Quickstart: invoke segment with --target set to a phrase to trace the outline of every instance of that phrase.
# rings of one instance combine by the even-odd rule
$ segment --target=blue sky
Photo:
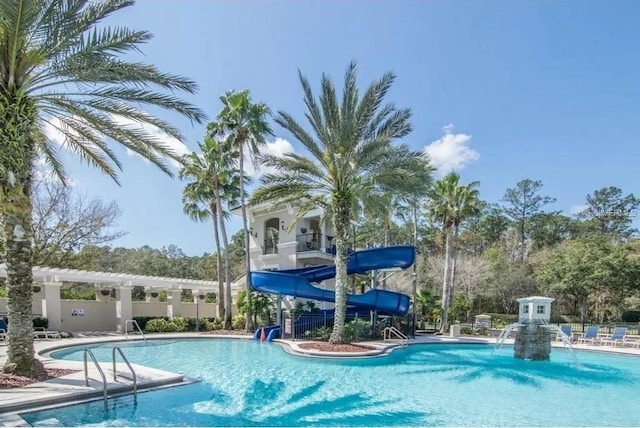
[[[361,87],[390,70],[399,76],[388,98],[400,106],[412,108],[414,132],[404,141],[416,149],[430,148],[441,168],[456,167],[465,181],[480,180],[482,199],[498,202],[506,189],[525,177],[544,181],[544,193],[558,199],[552,208],[569,212],[584,203],[586,194],[610,184],[639,195],[638,176],[640,113],[640,2],[622,1],[501,1],[253,1],[145,0],[111,18],[107,23],[148,30],[156,36],[144,48],[145,60],[166,71],[185,75],[197,81],[201,91],[191,100],[213,117],[220,108],[217,96],[231,89],[250,89],[254,100],[265,101],[274,111],[284,110],[303,120],[304,107],[296,70],[300,69],[317,89],[321,73],[329,73],[339,85],[347,65],[353,59],[358,62]],[[78,189],[90,195],[117,202],[123,211],[119,226],[129,233],[114,244],[128,247],[177,245],[191,256],[213,251],[212,225],[192,223],[181,211],[181,184],[140,159],[119,150],[124,166],[120,186],[69,156],[68,169]],[[188,149],[194,150],[205,129],[174,114],[160,113],[183,131]],[[297,143],[275,124],[275,136],[289,141],[295,151]],[[229,229],[234,232],[240,228],[240,221],[234,218]],[[272,150],[288,147],[281,139]]]

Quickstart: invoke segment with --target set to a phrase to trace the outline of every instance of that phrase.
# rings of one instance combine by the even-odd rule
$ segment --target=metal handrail
[[[127,341],[128,339],[128,326],[130,322],[132,326],[132,330],[133,330],[135,326],[142,336],[146,344],[147,340],[142,330],[136,320],[126,320],[125,325],[125,337]]]
[[[386,327],[383,331],[383,339],[386,343],[387,340],[391,340],[392,336],[393,335],[397,336],[402,342],[405,346],[408,342],[408,338],[406,335],[396,328],[391,326],[392,327]],[[388,333],[388,338],[387,336]]]
[[[134,398],[134,402],[137,398],[137,378],[136,373],[121,349],[118,347],[113,347],[112,354],[113,373],[115,382],[117,380],[116,363],[116,350],[120,354],[123,360],[129,369],[132,375],[133,386]]]
[[[105,411],[108,409],[107,400],[107,382],[106,377],[103,371],[94,355],[90,349],[86,348],[83,355],[84,362],[85,382],[85,386],[89,386],[88,369],[88,361],[87,356],[90,356],[100,375],[102,379],[103,387],[104,407]]]

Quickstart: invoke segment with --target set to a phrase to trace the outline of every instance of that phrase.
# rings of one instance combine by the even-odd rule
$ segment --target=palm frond
[[[65,171],[59,156],[58,149],[55,145],[51,143],[47,137],[44,128],[44,122],[40,121],[38,124],[38,135],[36,138],[38,152],[43,158],[46,164],[50,167],[52,171],[62,184],[67,184],[67,179]]]
[[[156,129],[169,136],[182,140],[179,130],[169,123],[141,110],[148,107],[158,107],[178,113],[193,121],[201,123],[207,118],[203,111],[178,96],[174,92],[196,93],[197,85],[193,80],[177,75],[163,72],[152,65],[127,60],[124,55],[131,52],[140,52],[142,45],[153,38],[150,33],[125,27],[104,25],[103,21],[119,11],[134,4],[132,0],[3,0],[0,4],[0,86],[9,94],[25,96],[33,101],[37,117],[33,121],[36,128],[56,116],[61,122],[56,125],[66,140],[65,146],[79,154],[82,159],[115,178],[115,171],[120,165],[110,145],[116,142],[144,157],[171,175],[166,159],[174,159],[179,162],[179,157],[162,139]],[[54,147],[43,138],[37,145],[39,151],[55,171],[62,173],[62,165]]]

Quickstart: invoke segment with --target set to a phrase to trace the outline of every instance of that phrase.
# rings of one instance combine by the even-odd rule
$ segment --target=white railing
[[[119,347],[114,347],[112,351],[112,357],[113,373],[114,381],[118,380],[117,379],[116,362],[116,351],[118,352],[129,369],[132,375],[134,402],[137,400],[137,377],[135,371],[122,351]]]
[[[132,327],[132,331],[133,331],[137,330],[142,336],[142,337],[146,344],[146,338],[143,331],[142,330],[136,320],[126,320],[125,325],[125,337],[128,341],[128,327],[130,323]]]
[[[388,342],[388,341],[392,340],[392,336],[396,336],[397,338],[401,340],[401,342],[405,347],[408,343],[408,337],[403,333],[401,331],[394,327],[386,327],[383,331],[383,338],[384,342]]]
[[[88,361],[89,356],[97,369],[100,375],[103,388],[104,411],[108,411],[108,388],[106,376],[104,372],[92,351],[88,348],[85,348],[83,355],[84,368],[85,382],[85,386],[89,386]],[[114,347],[112,351],[112,356],[113,374],[114,382],[117,381],[116,358],[116,351],[120,354],[123,360],[129,369],[132,375],[134,402],[137,400],[137,377],[135,371],[122,351],[119,347]]]
[[[88,367],[88,361],[87,357],[89,356],[93,362],[97,369],[101,377],[103,386],[103,392],[104,408],[105,412],[108,408],[107,403],[107,382],[106,377],[103,371],[94,355],[91,350],[87,348],[84,351],[83,359],[84,359],[85,386],[89,386]]]

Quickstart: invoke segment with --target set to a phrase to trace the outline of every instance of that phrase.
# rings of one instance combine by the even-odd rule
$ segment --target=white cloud
[[[278,137],[273,141],[269,141],[262,149],[262,153],[266,153],[278,156],[281,156],[287,153],[294,153],[294,149],[292,145],[288,140]],[[248,152],[246,147],[244,152],[245,156],[245,161],[244,170],[247,175],[253,178],[258,178],[263,174],[275,172],[274,168],[270,167],[260,166],[257,171],[249,160]]]
[[[582,204],[580,205],[575,205],[571,206],[569,210],[570,214],[575,215],[576,215],[582,212],[588,208],[588,205],[586,204]]]
[[[424,148],[424,152],[428,155],[437,171],[437,174],[441,176],[453,171],[458,171],[464,168],[470,163],[479,159],[479,154],[468,146],[471,139],[471,135],[463,134],[453,134],[454,127],[452,123],[443,127],[444,135],[440,138],[432,142]]]

